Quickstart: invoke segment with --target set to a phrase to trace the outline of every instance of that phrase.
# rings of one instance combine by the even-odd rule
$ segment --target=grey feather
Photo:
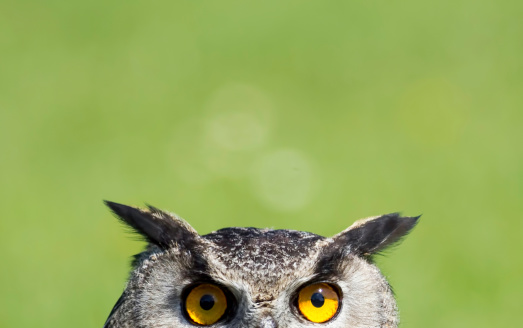
[[[105,323],[104,328],[129,328],[194,327],[195,323],[189,318],[185,308],[185,299],[191,288],[203,282],[214,284],[226,292],[228,301],[226,313],[211,327],[282,328],[315,327],[342,328],[397,327],[399,321],[395,299],[389,285],[377,267],[366,259],[367,255],[380,250],[399,240],[412,229],[418,218],[401,218],[397,213],[360,221],[332,238],[301,231],[246,228],[226,228],[200,237],[186,222],[176,216],[151,207],[147,211],[112,203],[107,204],[125,222],[146,236],[150,243],[146,251],[138,256],[125,290]],[[303,287],[319,281],[325,282],[337,288],[341,300],[336,315],[324,323],[312,323],[297,309],[296,296]]]

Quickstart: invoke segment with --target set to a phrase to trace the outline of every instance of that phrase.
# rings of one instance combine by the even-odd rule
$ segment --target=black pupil
[[[210,310],[214,305],[215,301],[213,296],[206,294],[207,295],[203,295],[200,300],[200,307],[204,310]]]
[[[314,307],[319,308],[323,306],[325,301],[324,298],[324,297],[321,293],[315,292],[311,297],[311,302]]]

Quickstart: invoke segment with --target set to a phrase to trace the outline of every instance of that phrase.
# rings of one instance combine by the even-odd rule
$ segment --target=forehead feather
[[[249,256],[250,255],[257,255],[269,258],[289,257],[303,257],[308,255],[310,249],[314,247],[317,241],[325,238],[312,233],[292,230],[281,230],[248,228],[225,228],[203,236],[203,238],[213,243],[216,247],[217,251],[231,255],[237,254]]]
[[[301,275],[306,274],[312,270],[315,264],[318,250],[317,243],[326,238],[310,233],[301,231],[248,228],[225,228],[202,237],[211,243],[213,249],[206,253],[212,255],[214,259],[222,264],[223,271],[219,274],[235,281],[241,281],[256,291],[255,298],[269,299],[273,297],[273,293],[284,287],[289,283],[294,281]]]

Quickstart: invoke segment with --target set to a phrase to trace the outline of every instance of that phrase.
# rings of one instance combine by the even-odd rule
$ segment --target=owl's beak
[[[259,328],[277,328],[278,326],[277,322],[274,319],[271,315],[265,315],[260,322]]]

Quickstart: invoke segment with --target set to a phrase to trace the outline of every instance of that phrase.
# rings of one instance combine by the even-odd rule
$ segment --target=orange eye
[[[202,325],[211,325],[218,321],[224,314],[227,308],[227,299],[222,289],[215,285],[209,284],[201,284],[190,291],[185,302],[185,306],[188,316],[196,323]]]
[[[329,285],[325,283],[316,283],[305,287],[299,292],[298,299],[298,307],[301,313],[309,320],[313,322],[320,323],[328,321],[336,314],[339,307],[339,298],[337,292]]]

